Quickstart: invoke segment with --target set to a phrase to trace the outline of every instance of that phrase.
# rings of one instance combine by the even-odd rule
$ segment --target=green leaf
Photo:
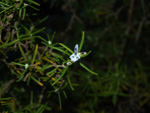
[[[32,0],[28,0],[29,2],[35,5],[40,6],[40,4]]]
[[[53,53],[53,56],[57,59],[59,59],[63,61],[63,62],[67,62],[66,61],[63,57],[63,56],[56,53]]]
[[[30,103],[32,106],[33,104],[33,91],[31,91]]]
[[[29,29],[25,26],[21,24],[21,25],[26,31],[26,32],[30,34],[31,33]]]
[[[91,53],[91,51],[90,51],[87,53],[82,55],[81,53],[80,57],[82,58],[85,57]]]
[[[19,17],[23,16],[22,15],[22,8],[20,8],[19,13]]]
[[[44,30],[46,28],[44,27],[38,30],[31,34],[34,35]]]
[[[24,8],[23,11],[23,15],[22,20],[24,20],[26,13],[26,8]]]
[[[39,11],[39,9],[35,7],[34,7],[31,5],[28,6],[32,8],[35,10]]]
[[[40,106],[36,113],[43,113],[46,108],[46,105],[41,105],[41,108]]]
[[[58,68],[59,67],[55,67],[52,71],[49,72],[45,75],[49,75],[55,72]]]
[[[99,75],[98,74],[94,72],[84,65],[85,64],[80,63],[81,66],[89,72],[95,75]]]
[[[73,53],[73,51],[65,45],[61,43],[58,44],[60,45],[66,49],[71,53]]]
[[[7,47],[12,45],[18,42],[19,40],[20,39],[15,39],[17,40],[14,40],[9,43],[1,45],[0,48]]]
[[[60,109],[61,110],[62,105],[60,93],[58,91],[58,96]]]
[[[10,5],[3,2],[0,2],[0,5],[4,5],[9,7]]]
[[[49,16],[44,17],[43,19],[39,19],[41,20],[37,22],[34,24],[37,25],[43,22],[47,19],[48,19]]]
[[[113,102],[114,106],[116,106],[117,100],[117,95],[116,92],[113,96]]]
[[[84,41],[85,34],[83,30],[82,35],[82,36],[79,48],[79,53],[81,51]]]
[[[13,7],[15,6],[13,5],[11,6],[10,6],[4,10],[0,12],[0,14],[12,8]]]
[[[74,89],[70,80],[70,78],[68,74],[67,75],[68,82],[69,84],[71,89],[74,91]]]
[[[34,63],[37,52],[38,48],[38,44],[36,44],[35,51],[33,56],[32,63]]]
[[[25,69],[18,80],[15,82],[20,82],[24,76],[25,72],[26,74],[27,69]]]
[[[63,91],[63,93],[66,99],[67,99],[67,96],[65,91]]]
[[[49,77],[39,77],[42,79],[47,81],[48,79],[49,81]]]
[[[106,92],[104,92],[100,93],[100,96],[107,97],[111,96],[115,93],[114,92],[108,91]]]
[[[18,46],[24,59],[25,61],[26,59],[25,54],[19,42],[18,45]]]
[[[19,63],[15,62],[11,62],[12,64],[17,65],[24,67],[24,64]]]
[[[69,56],[70,56],[70,54],[64,50],[58,47],[53,47],[55,46],[47,45],[51,48],[57,50]]]
[[[27,112],[32,113],[33,112],[30,107],[31,106],[27,106],[22,110],[29,111]]]
[[[11,71],[13,74],[19,77],[20,77],[20,74],[16,73],[15,71]]]
[[[56,33],[57,32],[54,32],[52,37],[51,42],[53,42],[54,37]]]
[[[48,41],[50,41],[50,37],[48,33],[47,35]]]
[[[28,86],[29,86],[31,77],[31,72],[28,73],[27,85]]]
[[[31,79],[41,86],[43,86],[43,83],[42,83],[32,76],[31,75]]]
[[[60,72],[62,72],[60,76],[59,76],[57,80],[56,78],[56,81],[51,85],[55,85],[63,76],[66,72],[68,68],[68,66],[65,67],[67,68],[65,68]]]
[[[46,42],[48,46],[48,44],[47,39],[46,41],[43,37],[39,36],[34,37],[37,38],[38,38],[42,40],[43,41],[44,41],[45,46],[46,44]]]
[[[45,66],[37,70],[36,71],[36,72],[43,71],[53,66],[51,65],[43,65]]]
[[[12,97],[9,97],[5,98],[0,98],[0,101],[7,101],[12,99]]]
[[[129,97],[130,95],[129,94],[121,93],[122,92],[119,93],[118,91],[117,95],[124,97]]]
[[[5,43],[6,44],[7,44],[11,37],[11,33],[9,33],[9,35]]]
[[[20,0],[20,2],[18,6],[19,7],[22,5],[23,1],[24,0]]]

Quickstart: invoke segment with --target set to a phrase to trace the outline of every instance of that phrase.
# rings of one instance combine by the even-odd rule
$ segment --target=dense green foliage
[[[35,0],[1,0],[0,3],[0,93],[0,110],[4,112],[17,112],[15,113],[25,112],[38,113],[47,112],[58,113],[56,112],[69,113],[143,113],[147,112],[150,104],[149,100],[150,96],[149,71],[150,53],[149,36],[149,8],[150,4],[148,0],[95,0],[66,0],[62,1],[56,0]],[[79,52],[81,59],[73,63],[69,57],[73,53],[75,44],[79,44]]]

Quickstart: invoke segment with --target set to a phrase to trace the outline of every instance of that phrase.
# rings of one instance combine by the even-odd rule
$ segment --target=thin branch
[[[82,20],[76,15],[75,10],[71,9],[73,10],[71,10],[72,16],[70,20],[69,24],[65,31],[66,32],[67,32],[71,29],[74,22],[76,20],[81,24],[83,24]]]
[[[127,27],[126,31],[125,32],[126,35],[128,35],[131,29],[131,22],[133,10],[134,4],[134,0],[131,0],[130,7],[128,13]]]
[[[143,11],[143,16],[141,21],[140,22],[136,35],[135,44],[137,44],[139,40],[142,29],[143,26],[146,19],[146,15],[145,6],[144,0],[141,0],[141,3]]]
[[[46,88],[47,87],[43,87],[42,91],[41,92],[39,100],[39,104],[41,104],[43,97],[44,92]]]
[[[20,101],[16,98],[15,94],[11,91],[10,93],[15,102],[18,106],[20,109],[21,107]]]
[[[146,17],[143,17],[139,25],[136,35],[135,43],[136,45],[139,40],[140,35],[142,30],[142,28],[146,19]]]
[[[11,84],[12,84],[17,80],[14,79],[12,79],[6,83],[2,89],[0,93],[2,96],[6,91],[6,89],[7,91]]]

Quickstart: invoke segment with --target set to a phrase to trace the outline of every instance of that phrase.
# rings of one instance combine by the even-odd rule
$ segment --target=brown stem
[[[2,89],[0,93],[2,96],[10,86],[10,85],[16,81],[15,79],[12,79],[6,83]]]
[[[128,35],[131,29],[131,22],[133,10],[134,4],[134,0],[131,0],[130,7],[128,13],[127,26],[125,34]]]

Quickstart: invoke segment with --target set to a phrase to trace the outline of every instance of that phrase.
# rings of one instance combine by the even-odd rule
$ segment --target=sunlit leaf
[[[66,49],[71,53],[73,53],[73,51],[65,45],[61,43],[58,44],[60,45]]]
[[[38,109],[36,113],[43,113],[46,108],[46,105],[41,105]]]
[[[11,62],[12,64],[22,66],[24,67],[24,64],[19,63],[15,62]]]
[[[58,92],[58,96],[60,109],[61,111],[62,105],[60,92]]]
[[[42,83],[32,76],[31,75],[31,79],[41,86],[43,86],[43,83]]]
[[[37,55],[38,45],[37,43],[36,45],[33,57],[32,62],[33,63],[34,63],[36,55]]]
[[[84,36],[85,38],[84,30],[82,33],[82,36],[79,48],[79,53],[81,51],[84,41]]]
[[[10,5],[3,2],[0,2],[0,5],[4,5],[9,7]]]
[[[58,68],[59,67],[55,67],[55,68],[46,74],[47,75],[49,75],[55,72]]]
[[[24,59],[25,61],[26,59],[25,54],[19,42],[18,45],[18,46],[22,55]]]
[[[63,76],[66,72],[68,68],[68,66],[61,71],[62,72],[60,76],[59,76],[57,80],[56,78],[56,81],[51,85],[55,85]]]
[[[7,47],[12,45],[18,42],[19,40],[20,39],[16,39],[12,41],[11,42],[6,44],[0,45],[0,48]]]
[[[67,73],[67,79],[71,89],[74,90],[74,89],[71,82],[69,75]]]
[[[28,0],[29,2],[35,5],[40,6],[40,4],[32,0]]]
[[[83,64],[81,63],[79,64],[85,69],[92,74],[97,75],[98,75],[98,74],[94,72]]]

